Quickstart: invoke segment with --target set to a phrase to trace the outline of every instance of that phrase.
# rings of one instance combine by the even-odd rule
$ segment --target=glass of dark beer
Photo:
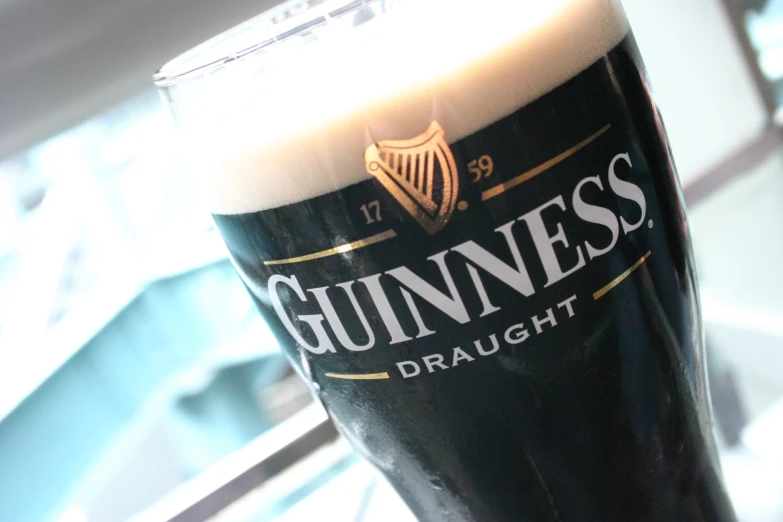
[[[485,0],[481,2],[342,0],[289,2],[183,55],[163,68],[155,79],[180,127],[193,174],[245,284],[288,357],[355,449],[384,473],[421,521],[710,521],[736,520],[722,483],[712,432],[696,281],[679,183],[637,47],[617,0]]]

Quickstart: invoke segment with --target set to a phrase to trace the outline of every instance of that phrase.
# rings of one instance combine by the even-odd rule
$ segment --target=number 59
[[[478,183],[481,179],[491,176],[494,170],[494,163],[492,159],[489,155],[482,155],[481,157],[468,163],[468,168],[473,177],[472,176],[471,183]]]

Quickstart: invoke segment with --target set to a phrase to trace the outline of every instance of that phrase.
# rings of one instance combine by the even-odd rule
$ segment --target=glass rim
[[[164,64],[153,76],[154,84],[160,88],[168,87],[212,72],[229,64],[269,49],[285,40],[324,24],[329,20],[339,18],[347,14],[383,0],[288,0],[223,32],[184,52]],[[258,35],[248,44],[231,44],[244,32]],[[283,17],[282,21],[275,21],[275,17]]]

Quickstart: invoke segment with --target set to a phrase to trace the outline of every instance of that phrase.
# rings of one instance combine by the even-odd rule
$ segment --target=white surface
[[[726,484],[741,522],[783,522],[783,349],[783,274],[780,269],[783,250],[783,151],[779,151],[757,166],[743,178],[724,187],[690,212],[691,229],[701,285],[702,305],[709,348],[733,372],[750,424],[743,432],[741,446],[723,452],[722,459]]]
[[[744,432],[742,438],[745,445],[757,454],[767,457],[771,460],[783,462],[783,428],[783,399],[779,400],[762,415],[751,424]],[[779,475],[783,484],[783,473]],[[783,487],[781,487],[781,493],[783,493]]]
[[[743,311],[751,317],[757,310],[760,317],[771,314],[778,318],[778,325],[783,324],[783,275],[780,268],[783,257],[783,149],[769,157],[744,177],[728,185],[697,206],[688,210],[701,287],[704,296]]]
[[[0,159],[11,152],[31,146],[77,124],[141,91],[152,88],[152,73],[166,61],[196,44],[276,4],[276,0],[226,0],[218,2],[181,0],[0,0],[0,91],[4,99],[0,107]]]
[[[721,457],[726,486],[740,522],[783,522],[783,475],[780,471],[783,467],[783,460],[771,460],[744,447],[740,447],[725,452]]]
[[[754,85],[750,71],[721,0],[622,0],[651,77],[652,86],[664,120],[680,175],[684,183],[691,180],[749,142],[766,126],[767,116],[762,100]]]
[[[741,445],[723,452],[721,457],[726,485],[738,515],[740,522],[783,522],[783,445],[783,399],[781,399],[743,431]]]
[[[783,249],[783,149],[771,156],[742,178],[726,186],[690,211],[689,215],[700,286],[708,343],[734,370],[739,381],[740,391],[751,419],[761,414],[783,394],[783,273],[780,269]]]

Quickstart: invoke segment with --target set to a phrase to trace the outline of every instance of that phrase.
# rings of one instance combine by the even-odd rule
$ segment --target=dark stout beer
[[[186,132],[217,223],[240,275],[288,356],[349,441],[387,476],[421,521],[734,521],[722,483],[711,436],[699,313],[688,233],[677,178],[635,44],[617,3],[606,0],[513,3],[492,0],[471,6],[421,1],[389,8],[382,2],[361,2],[349,9],[323,8],[306,28],[287,32],[288,38],[260,45],[233,65],[212,66],[203,76],[164,74],[160,79]],[[254,74],[225,74],[231,81],[209,80],[243,64]],[[195,103],[215,85],[209,102]]]

